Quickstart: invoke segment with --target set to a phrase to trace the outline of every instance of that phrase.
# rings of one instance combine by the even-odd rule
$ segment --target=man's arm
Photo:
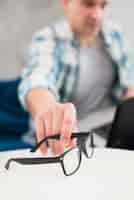
[[[18,93],[19,91],[19,98],[21,103],[25,109],[27,109],[26,98],[30,90],[34,88],[48,88],[55,97],[56,99],[60,99],[58,89],[56,86],[56,76],[55,71],[57,70],[58,72],[58,69],[54,70],[53,68],[56,67],[54,63],[57,62],[57,57],[54,56],[55,47],[56,45],[55,39],[53,37],[52,31],[49,27],[38,32],[34,35],[30,46],[27,51],[26,57],[25,66],[22,72],[21,79],[21,84],[20,82]]]
[[[53,134],[60,133],[61,135],[61,140],[58,142],[50,142],[49,146],[55,154],[59,154],[63,151],[65,147],[73,145],[73,141],[70,141],[70,137],[72,132],[76,126],[76,114],[75,107],[70,103],[63,104],[58,101],[59,94],[58,89],[56,86],[56,76],[55,71],[57,72],[59,70],[54,70],[53,67],[60,67],[54,64],[57,58],[54,57],[55,41],[50,30],[44,31],[46,32],[42,32],[34,37],[33,42],[29,51],[28,59],[27,61],[27,65],[22,76],[22,80],[19,87],[19,96],[20,100],[23,105],[31,114],[35,124],[36,130],[36,134],[38,142],[46,136]],[[42,145],[41,151],[45,153],[47,149]]]

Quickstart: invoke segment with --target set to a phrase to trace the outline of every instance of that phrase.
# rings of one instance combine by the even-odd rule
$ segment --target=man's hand
[[[124,97],[123,96],[123,100],[125,100],[129,98],[134,98],[134,88],[128,88],[126,93]]]
[[[70,137],[72,132],[76,129],[76,121],[77,123],[76,116],[76,111],[74,105],[71,103],[64,103],[66,104],[56,102],[54,98],[50,92],[48,90],[40,88],[35,88],[37,89],[32,89],[27,98],[27,102],[28,108],[32,115],[35,123],[36,130],[37,136],[37,140],[38,142],[42,140],[45,136],[47,136],[58,133],[61,134],[61,139],[58,141],[51,141],[50,140],[49,145],[54,154],[59,154],[63,152],[65,148],[70,146],[70,147],[74,145],[74,141],[71,141]],[[47,147],[43,144],[42,144],[40,149],[42,153],[46,153],[47,151]]]

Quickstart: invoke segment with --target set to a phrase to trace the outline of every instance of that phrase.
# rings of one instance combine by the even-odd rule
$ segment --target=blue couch
[[[29,114],[23,109],[19,102],[17,92],[18,85],[20,81],[20,78],[19,78],[12,80],[8,80],[0,81],[0,128],[0,151],[11,150],[24,148],[28,148],[32,145],[24,143],[21,138],[23,134],[27,131],[28,131],[29,118]]]

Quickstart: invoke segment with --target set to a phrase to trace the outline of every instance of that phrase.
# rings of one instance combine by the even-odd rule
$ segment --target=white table
[[[0,200],[41,200],[41,199],[48,200],[76,200],[74,199],[81,200],[85,199],[94,200],[134,200],[134,152],[130,151],[121,150],[101,149],[95,149],[94,157],[90,160],[86,159],[83,154],[81,166],[79,170],[75,175],[68,177],[64,176],[61,168],[59,164],[52,164],[33,166],[24,166],[14,163],[12,163],[9,171],[6,173],[3,167],[7,159],[10,157],[30,156],[29,150],[9,152],[0,153]]]

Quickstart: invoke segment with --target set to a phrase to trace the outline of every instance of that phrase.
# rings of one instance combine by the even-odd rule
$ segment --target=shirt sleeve
[[[128,88],[134,87],[134,61],[132,53],[131,53],[129,45],[125,35],[124,34],[120,26],[116,25],[112,30],[108,35],[108,41],[110,56],[112,57],[113,63],[115,63],[117,68],[118,74],[118,81],[114,87],[114,90],[113,90],[115,97],[119,100],[121,100]]]
[[[41,87],[49,89],[58,100],[59,96],[58,91],[55,85],[56,79],[57,68],[56,62],[57,64],[57,59],[55,54],[56,42],[53,36],[52,29],[48,28],[35,34],[32,40],[32,42],[28,50],[26,57],[25,67],[22,72],[21,81],[21,82],[18,89],[18,93],[20,101],[24,108],[25,109],[27,109],[26,102],[26,95],[27,97],[29,91],[33,88]]]
[[[118,56],[117,56],[119,67],[119,80],[121,85],[125,88],[134,87],[134,61],[132,53],[128,44],[128,42],[122,30],[117,31],[119,32],[115,32],[115,38],[118,42],[119,51],[115,52]],[[115,49],[116,51],[116,48]]]

